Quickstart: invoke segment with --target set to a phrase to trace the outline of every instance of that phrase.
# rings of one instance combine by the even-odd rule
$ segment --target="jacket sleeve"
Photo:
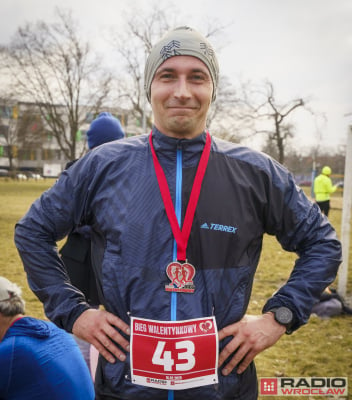
[[[298,257],[288,280],[267,302],[263,308],[263,312],[281,306],[287,306],[293,311],[294,317],[293,331],[308,321],[313,305],[319,301],[320,295],[326,287],[334,281],[341,259],[341,245],[334,229],[327,218],[320,212],[318,206],[310,201],[299,187],[297,187],[291,175],[278,168],[274,173],[272,180],[269,185],[268,204],[266,214],[267,221],[266,232],[275,235],[283,248],[288,251],[296,253]]]
[[[64,238],[74,227],[78,225],[83,217],[83,211],[87,189],[86,185],[87,179],[83,179],[80,173],[80,161],[68,171],[64,171],[56,183],[38,199],[34,202],[25,216],[15,225],[15,243],[23,263],[27,275],[29,286],[43,304],[47,317],[60,327],[71,332],[73,324],[80,314],[89,308],[82,293],[71,285],[63,263],[59,255],[56,242]],[[76,177],[73,182],[72,176]]]
[[[330,194],[334,193],[337,189],[337,185],[333,185],[331,179],[329,178],[327,186],[329,187],[327,189],[329,194]]]

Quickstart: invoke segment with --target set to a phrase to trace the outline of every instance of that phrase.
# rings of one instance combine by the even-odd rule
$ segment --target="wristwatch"
[[[272,312],[274,315],[275,320],[280,324],[286,327],[286,334],[290,334],[292,333],[293,315],[292,311],[288,308],[284,306],[280,306],[282,307],[275,308],[268,310],[268,312]]]

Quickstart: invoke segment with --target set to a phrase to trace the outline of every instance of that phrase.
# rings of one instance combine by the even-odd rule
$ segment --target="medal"
[[[151,133],[149,139],[153,161],[158,183],[165,209],[177,246],[177,260],[169,264],[166,269],[166,274],[172,282],[165,286],[165,290],[170,291],[193,293],[195,288],[193,282],[193,278],[195,274],[195,269],[193,265],[189,264],[186,260],[186,251],[194,216],[200,193],[202,183],[207,166],[211,147],[211,138],[209,132],[206,133],[206,142],[199,162],[186,211],[184,222],[181,230],[178,222],[172,200],[165,175],[156,155],[153,145]]]
[[[193,278],[195,274],[195,267],[187,262],[183,263],[176,261],[169,264],[166,269],[166,273],[172,283],[165,285],[165,291],[176,292],[180,292],[193,293],[195,288],[193,282]]]

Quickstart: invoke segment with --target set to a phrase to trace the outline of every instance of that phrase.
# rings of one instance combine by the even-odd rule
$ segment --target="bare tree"
[[[60,148],[68,159],[77,158],[76,149],[77,133],[81,125],[85,123],[87,114],[96,114],[100,109],[110,90],[111,76],[102,70],[100,59],[93,53],[88,42],[83,41],[77,30],[77,23],[73,20],[71,13],[56,9],[56,21],[51,24],[42,21],[19,28],[8,46],[1,48],[0,57],[0,69],[10,80],[10,88],[12,92],[19,100],[35,103],[44,121],[59,144]]]
[[[263,134],[267,135],[266,150],[270,149],[272,154],[274,151],[276,157],[280,163],[284,163],[285,159],[285,149],[288,142],[294,135],[294,125],[289,122],[289,116],[297,109],[302,107],[308,112],[313,113],[306,105],[307,101],[300,98],[291,100],[286,103],[282,104],[278,102],[275,97],[275,92],[273,84],[266,80],[263,84],[258,87],[248,82],[243,86],[238,99],[240,106],[239,118],[252,123],[252,135]]]
[[[10,171],[14,170],[14,159],[16,155],[17,148],[16,147],[16,132],[17,120],[16,122],[17,114],[17,108],[14,102],[9,99],[4,97],[1,101],[0,126],[0,134],[2,141],[5,145],[5,147],[2,146],[2,153],[1,155],[8,158]],[[4,152],[4,148],[6,149]]]
[[[267,131],[267,139],[265,147],[263,150],[279,161],[280,163],[284,163],[289,140],[293,138],[295,129],[294,125],[289,123],[285,124],[278,121],[275,117],[278,118],[278,116],[273,115],[275,130],[271,131]]]
[[[16,102],[12,99],[11,94],[6,91],[5,88],[7,77],[4,73],[0,73],[0,142],[0,157],[7,158],[8,162],[9,169],[11,172],[14,168],[14,162],[16,138],[14,126],[16,122],[16,113],[17,109],[14,107]],[[0,60],[2,55],[6,52],[6,48],[2,45],[0,45]]]
[[[25,106],[25,110],[18,115],[15,130],[16,128],[16,143],[21,151],[17,156],[20,161],[23,157],[24,152],[34,152],[38,149],[40,149],[42,144],[46,138],[47,133],[45,128],[45,124],[41,116],[38,112],[36,107],[30,104]]]
[[[275,142],[278,150],[278,159],[280,163],[283,163],[285,158],[285,144],[289,138],[293,137],[293,128],[292,124],[285,124],[285,120],[288,115],[293,112],[296,108],[304,106],[304,102],[303,99],[295,99],[283,105],[277,104],[275,100],[274,94],[274,90],[273,85],[269,82],[267,82],[268,91],[267,102],[269,109],[268,118],[271,119],[274,125],[274,130],[271,132],[269,134],[270,139]]]
[[[217,92],[216,100],[211,106],[207,120],[207,126],[214,135],[224,139],[239,144],[245,135],[250,135],[249,130],[251,126],[252,118],[248,118],[245,113],[242,101],[238,94],[238,90],[227,76],[220,76]]]

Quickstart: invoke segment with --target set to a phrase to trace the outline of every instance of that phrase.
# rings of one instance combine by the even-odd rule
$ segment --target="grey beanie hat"
[[[213,84],[213,91],[212,100],[214,101],[216,97],[216,90],[218,82],[219,72],[219,67],[215,52],[206,38],[196,31],[189,27],[183,26],[184,27],[179,27],[167,33],[152,49],[147,59],[144,74],[144,86],[149,103],[151,100],[151,85],[155,74],[160,65],[169,58],[180,55],[185,56],[192,56],[201,60],[207,67],[211,76]]]

